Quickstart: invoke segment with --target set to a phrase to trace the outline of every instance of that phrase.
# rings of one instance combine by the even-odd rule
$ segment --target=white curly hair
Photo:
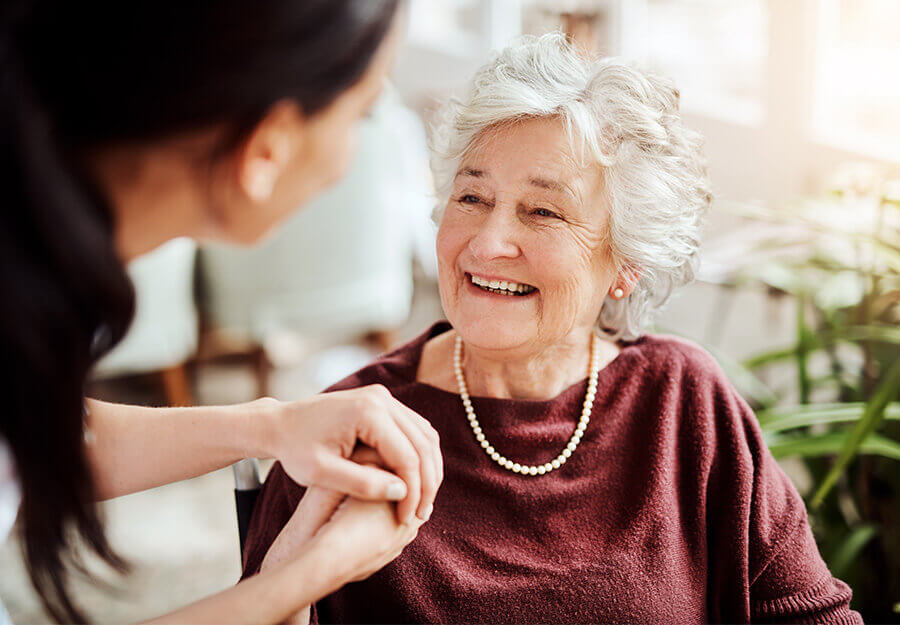
[[[466,98],[450,100],[441,110],[432,127],[432,167],[439,201],[433,217],[438,224],[449,197],[460,161],[486,129],[535,117],[559,117],[564,121],[575,152],[586,165],[597,164],[603,166],[605,200],[609,210],[607,241],[621,276],[635,284],[634,292],[619,301],[607,296],[598,319],[598,327],[611,338],[633,339],[639,337],[676,288],[693,281],[698,264],[701,222],[712,200],[705,162],[700,151],[702,136],[682,126],[678,108],[679,93],[670,81],[638,70],[615,58],[589,59],[571,46],[562,33],[556,32],[536,37],[527,37],[501,51],[475,74]]]

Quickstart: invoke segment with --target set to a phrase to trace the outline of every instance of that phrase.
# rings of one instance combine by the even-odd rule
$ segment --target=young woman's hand
[[[389,391],[380,384],[323,394],[290,403],[261,400],[261,406],[273,417],[268,435],[268,453],[279,460],[290,477],[302,485],[323,487],[364,500],[398,500],[397,513],[401,522],[409,522],[414,514],[421,519],[427,519],[443,475],[443,468],[438,435],[428,421],[392,397]],[[386,470],[353,462],[350,457],[360,443],[373,448],[378,454]]]

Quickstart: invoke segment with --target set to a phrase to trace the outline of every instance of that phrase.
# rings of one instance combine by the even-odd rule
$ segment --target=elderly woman
[[[802,499],[767,450],[753,414],[706,351],[682,339],[643,333],[649,317],[673,291],[693,278],[697,261],[699,223],[711,200],[697,135],[681,126],[677,91],[668,83],[611,60],[592,62],[576,54],[560,35],[549,35],[510,47],[477,74],[467,100],[451,104],[437,134],[437,181],[444,184],[437,240],[440,293],[448,322],[437,322],[421,336],[334,386],[334,390],[379,383],[406,405],[428,418],[441,437],[445,476],[430,519],[402,555],[370,578],[350,584],[314,606],[311,616],[321,622],[728,622],[773,621],[859,623],[860,616],[849,609],[851,588],[831,575],[816,548]],[[316,522],[303,519],[318,508],[305,502],[328,494],[302,491],[277,465],[267,480],[256,509],[245,553],[245,576],[254,573],[310,535]]]

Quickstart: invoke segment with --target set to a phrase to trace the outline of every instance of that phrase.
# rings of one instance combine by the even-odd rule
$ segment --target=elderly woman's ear
[[[609,288],[609,296],[616,300],[620,300],[626,298],[634,291],[637,286],[642,274],[640,269],[633,267],[627,267],[619,272]]]

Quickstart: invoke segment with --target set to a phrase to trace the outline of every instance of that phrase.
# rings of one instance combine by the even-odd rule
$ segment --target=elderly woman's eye
[[[540,217],[559,218],[559,215],[552,211],[548,209],[542,208],[534,209],[533,214]]]
[[[460,197],[459,201],[463,203],[469,204],[480,203],[480,199],[478,196],[467,194]]]

